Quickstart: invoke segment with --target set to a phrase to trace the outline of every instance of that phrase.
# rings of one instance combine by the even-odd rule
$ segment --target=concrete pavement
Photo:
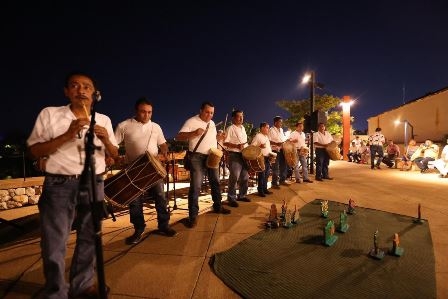
[[[111,298],[239,298],[239,296],[226,286],[213,273],[208,263],[211,256],[217,252],[223,251],[263,229],[263,225],[269,213],[269,207],[274,202],[280,207],[282,200],[286,200],[290,207],[295,204],[299,208],[317,198],[321,198],[346,203],[351,197],[358,206],[416,217],[418,204],[422,207],[422,218],[430,220],[425,225],[429,225],[434,246],[437,289],[438,298],[448,298],[448,261],[446,253],[448,252],[448,203],[448,179],[439,178],[437,173],[404,172],[384,167],[380,170],[371,170],[369,166],[350,163],[343,161],[331,161],[330,174],[335,180],[305,184],[293,184],[289,186],[282,186],[280,190],[273,190],[274,194],[261,198],[254,194],[249,196],[253,201],[249,203],[240,203],[240,207],[232,208],[232,215],[221,215],[210,213],[211,199],[207,194],[200,198],[201,214],[198,219],[198,226],[192,229],[186,228],[182,221],[187,215],[187,211],[179,209],[172,212],[171,222],[179,234],[172,238],[154,234],[157,225],[155,209],[145,208],[147,223],[144,240],[135,246],[126,246],[123,240],[133,232],[127,211],[117,213],[117,222],[108,219],[103,222],[103,246],[106,282],[111,288]],[[44,282],[43,278],[38,233],[25,238],[5,244],[0,247],[0,298],[37,298]],[[10,220],[29,215],[38,214],[35,206],[0,212],[0,218]],[[72,234],[69,243],[67,266],[69,265],[76,235]],[[186,208],[186,200],[180,197],[177,202],[179,208]]]

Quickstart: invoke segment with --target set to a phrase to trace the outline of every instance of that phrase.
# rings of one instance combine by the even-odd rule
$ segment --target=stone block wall
[[[27,187],[23,187],[4,189],[0,189],[0,210],[4,210],[9,209],[16,208],[28,205],[34,205],[38,203],[40,196],[42,192],[42,186],[31,186]]]

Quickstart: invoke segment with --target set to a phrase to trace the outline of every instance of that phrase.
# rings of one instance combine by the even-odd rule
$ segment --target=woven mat
[[[427,221],[423,224],[415,224],[412,217],[389,213],[372,209],[356,208],[356,215],[348,215],[349,230],[345,233],[336,233],[338,240],[332,247],[323,246],[323,227],[330,219],[339,224],[339,213],[345,209],[347,205],[329,201],[329,218],[325,219],[320,217],[320,200],[316,200],[300,209],[301,223],[289,229],[283,228],[265,230],[241,242],[229,250],[216,254],[211,261],[211,265],[216,274],[227,285],[243,297],[260,299],[265,298],[419,298],[436,298],[435,263],[431,236]],[[385,257],[381,260],[372,259],[368,254],[373,247],[373,235],[378,227],[379,232],[378,237],[378,247],[386,251]],[[404,250],[403,256],[397,257],[386,253],[391,249],[394,232],[400,235],[400,245]]]

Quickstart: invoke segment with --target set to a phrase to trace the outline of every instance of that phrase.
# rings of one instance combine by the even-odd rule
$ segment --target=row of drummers
[[[236,129],[231,127],[227,128],[223,146],[218,142],[219,148],[211,148],[207,160],[206,166],[209,168],[218,168],[222,159],[227,164],[228,152],[241,152],[243,158],[250,172],[260,172],[265,170],[265,161],[264,157],[268,157],[268,160],[271,165],[275,163],[277,158],[277,154],[283,154],[285,159],[286,164],[290,167],[295,167],[298,162],[298,157],[308,157],[310,151],[308,146],[309,140],[303,131],[303,126],[300,122],[296,124],[296,130],[287,135],[283,131],[274,118],[274,126],[270,128],[265,122],[260,125],[260,131],[252,140],[249,146],[248,142],[240,143],[240,140],[247,140],[247,136],[242,125]],[[331,160],[341,160],[340,150],[336,142],[332,140],[325,148]],[[242,146],[230,148],[229,144],[237,144]]]

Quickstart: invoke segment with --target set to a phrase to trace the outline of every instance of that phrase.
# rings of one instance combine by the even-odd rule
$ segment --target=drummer
[[[306,137],[303,131],[303,122],[296,122],[296,130],[291,133],[289,137],[291,142],[293,142],[298,155],[298,159],[297,163],[294,168],[296,183],[301,183],[300,169],[299,164],[302,166],[303,182],[312,183],[308,176],[308,167],[307,163],[308,149],[306,146]]]
[[[119,123],[115,131],[115,136],[119,144],[123,143],[125,150],[125,164],[130,163],[148,152],[151,156],[158,156],[159,147],[163,157],[167,158],[168,147],[162,129],[158,124],[151,121],[153,110],[153,104],[144,97],[138,99],[135,104],[135,116]],[[161,180],[148,190],[155,202],[155,207],[157,212],[158,232],[164,235],[171,237],[176,235],[176,231],[169,226],[170,215],[167,209],[167,204],[165,196],[163,180]],[[127,244],[136,244],[140,242],[146,226],[143,211],[144,196],[142,195],[129,204],[130,220],[134,227],[134,234],[125,239]]]
[[[262,197],[266,197],[266,195],[273,193],[267,189],[267,183],[270,173],[270,158],[276,156],[277,154],[272,152],[270,143],[268,135],[269,131],[269,124],[263,121],[260,125],[260,132],[256,134],[252,141],[251,145],[260,147],[262,151],[264,158],[265,170],[258,173],[258,196]]]
[[[221,202],[222,198],[219,179],[219,172],[218,168],[207,168],[206,163],[211,148],[216,148],[218,140],[221,141],[225,138],[222,134],[218,134],[212,118],[214,114],[214,105],[210,102],[205,102],[201,104],[199,114],[192,117],[186,120],[176,137],[178,141],[188,141],[191,158],[190,183],[188,198],[189,217],[187,226],[193,229],[197,224],[197,218],[199,211],[198,199],[204,176],[206,173],[211,188],[213,204],[213,213],[230,214],[231,211],[223,207]]]
[[[326,148],[333,140],[331,134],[327,131],[324,123],[319,123],[317,132],[313,133],[313,140],[315,148],[316,162],[316,172],[315,177],[317,181],[323,181],[323,179],[331,180],[334,179],[329,176],[329,164],[330,158]]]
[[[231,115],[232,117],[232,125],[226,129],[226,136],[224,142],[229,154],[229,173],[230,171],[228,182],[228,204],[232,207],[238,207],[238,202],[236,201],[250,202],[250,199],[246,197],[247,193],[249,176],[247,168],[245,165],[242,154],[242,150],[247,146],[247,134],[243,125],[244,115],[243,111],[239,110],[234,110]],[[239,195],[236,194],[236,188],[237,182],[239,185]]]
[[[271,147],[273,152],[277,153],[277,157],[276,161],[272,166],[272,187],[278,189],[280,188],[280,185],[290,185],[286,182],[287,172],[287,166],[285,158],[282,147],[283,144],[287,139],[283,131],[282,124],[283,126],[283,119],[279,116],[275,116],[273,120],[274,126],[269,129],[269,138]]]

